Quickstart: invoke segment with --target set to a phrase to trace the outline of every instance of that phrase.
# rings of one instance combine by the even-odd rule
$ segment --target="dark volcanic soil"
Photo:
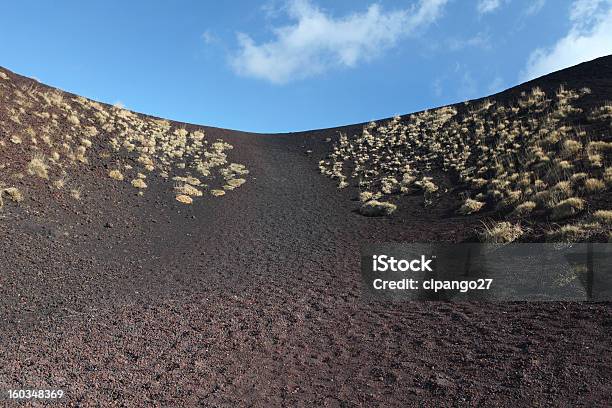
[[[610,351],[612,316],[609,304],[567,303],[449,303],[439,302],[367,303],[360,297],[360,246],[369,242],[410,241],[460,241],[469,238],[480,219],[450,215],[446,202],[424,210],[421,197],[407,198],[398,214],[388,218],[366,218],[356,214],[355,190],[337,190],[335,182],[318,175],[317,162],[327,151],[326,137],[335,137],[336,129],[289,135],[258,135],[207,128],[208,138],[222,137],[235,146],[233,158],[250,168],[249,182],[225,197],[200,200],[189,207],[171,200],[161,183],[151,182],[145,197],[137,197],[130,186],[115,183],[106,176],[107,169],[95,162],[80,176],[87,187],[80,202],[64,200],[43,189],[25,205],[5,210],[0,221],[0,389],[64,389],[64,403],[74,406],[427,406],[607,406],[611,395],[612,359]],[[593,68],[581,66],[563,73],[566,83],[575,76],[579,86],[594,79],[583,75]],[[612,59],[599,60],[607,69],[609,85]],[[551,76],[542,82],[559,84],[562,79]]]

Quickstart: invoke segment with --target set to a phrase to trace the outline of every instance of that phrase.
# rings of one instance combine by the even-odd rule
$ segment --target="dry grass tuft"
[[[612,224],[612,210],[599,210],[593,213],[594,218],[601,222],[605,224]]]
[[[512,215],[519,217],[524,217],[529,215],[536,207],[537,206],[535,202],[531,201],[525,201],[517,206],[512,213]]]
[[[374,194],[368,191],[363,191],[365,192],[360,192],[359,197],[359,201],[363,203],[364,203],[374,198]]]
[[[397,208],[397,206],[391,203],[387,202],[374,200],[370,200],[362,205],[359,210],[362,215],[369,216],[383,216],[392,214]]]
[[[546,232],[546,240],[549,242],[573,242],[583,238],[586,232],[581,226],[577,225],[565,225],[553,230]]]
[[[65,178],[61,178],[56,180],[55,179],[52,183],[52,186],[59,190],[63,189],[65,186],[66,182]]]
[[[559,220],[568,218],[576,215],[582,211],[585,207],[585,202],[583,199],[575,197],[570,197],[560,202],[555,206],[553,207],[551,217],[552,220]]]
[[[582,144],[578,141],[570,139],[569,139],[564,142],[563,147],[564,153],[569,156],[577,154],[582,150]]]
[[[23,195],[19,189],[15,187],[9,187],[4,189],[3,188],[2,192],[7,194],[12,201],[18,203],[23,201],[24,199]]]
[[[80,200],[81,198],[81,191],[78,189],[71,189],[70,192],[71,197],[75,199],[76,200]]]
[[[595,193],[601,191],[606,188],[605,182],[599,179],[595,178],[589,178],[584,181],[584,188],[587,193]]]
[[[180,202],[184,204],[191,204],[193,203],[193,199],[189,196],[188,195],[180,194],[175,197],[176,201]]]
[[[124,177],[120,170],[114,169],[109,171],[109,177],[115,180],[121,181],[124,180]]]
[[[18,203],[22,202],[24,198],[21,192],[18,188],[14,187],[10,187],[6,188],[0,188],[0,209],[3,208],[4,204],[3,197],[4,194],[8,195],[10,200],[14,202]]]
[[[192,196],[198,197],[203,195],[202,191],[196,188],[189,184],[184,183],[186,184],[180,184],[176,186],[175,187],[175,191],[181,195]]]
[[[502,243],[509,243],[515,241],[523,235],[525,231],[520,224],[514,224],[504,221],[491,225],[485,224],[483,230],[478,234],[482,242],[498,244]]]
[[[40,178],[47,179],[49,178],[48,173],[48,165],[46,164],[44,156],[40,155],[41,154],[36,154],[31,160],[28,165],[27,170],[30,175],[36,176]]]
[[[224,189],[228,190],[232,190],[239,187],[246,182],[246,180],[241,178],[237,178],[239,179],[231,179],[227,180],[227,183],[224,187]]]
[[[485,204],[485,203],[476,200],[470,199],[468,198],[457,211],[458,214],[464,215],[468,215],[474,213],[475,213],[481,210]]]
[[[71,115],[68,115],[66,119],[67,119],[68,123],[69,123],[73,125],[78,126],[80,125],[80,121],[78,117],[74,114],[69,114]]]
[[[612,167],[607,167],[604,173],[604,180],[605,182],[608,186],[612,186]]]
[[[601,225],[596,222],[594,223],[581,223],[570,225],[566,225],[549,230],[546,234],[546,241],[551,242],[565,242],[567,243],[583,241],[587,239],[594,234],[603,232]]]
[[[147,188],[147,184],[140,178],[136,178],[131,181],[132,186],[136,188],[143,189]]]

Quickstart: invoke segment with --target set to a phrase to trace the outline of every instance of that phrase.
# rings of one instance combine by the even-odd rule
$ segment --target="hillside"
[[[360,285],[360,246],[370,242],[557,241],[609,241],[610,235],[612,112],[612,60],[609,56],[560,71],[483,99],[366,124],[288,134],[254,134],[157,119],[59,91],[0,68],[0,249],[5,259],[1,279],[0,389],[33,387],[65,390],[70,405],[186,405],[223,406],[241,402],[254,405],[405,406],[431,400],[431,404],[507,405],[524,401],[543,406],[553,397],[574,405],[600,406],[610,394],[610,305],[591,303],[405,303],[363,302]],[[380,202],[390,215],[364,216],[371,207],[376,215]]]

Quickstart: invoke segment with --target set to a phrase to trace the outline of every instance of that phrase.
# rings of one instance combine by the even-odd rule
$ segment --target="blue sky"
[[[22,0],[3,4],[0,16],[0,65],[53,86],[104,102],[119,102],[129,109],[182,121],[257,132],[277,132],[303,130],[354,123],[420,110],[490,94],[517,84],[530,78],[612,52],[612,0],[378,0],[289,0],[213,2],[192,0],[158,1],[42,1]]]

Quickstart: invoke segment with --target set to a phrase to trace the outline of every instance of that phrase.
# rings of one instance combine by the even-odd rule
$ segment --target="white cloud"
[[[479,0],[477,4],[477,10],[479,14],[485,14],[490,13],[494,11],[500,7],[505,1],[503,0]]]
[[[572,5],[570,12],[571,27],[568,33],[553,46],[549,48],[539,48],[532,52],[524,70],[519,77],[522,82],[528,80],[602,56],[612,54],[612,0],[576,0]]]
[[[367,61],[379,56],[381,52],[394,46],[401,38],[411,35],[433,23],[441,14],[448,0],[423,0],[407,9],[391,11],[385,11],[377,4],[371,4],[365,12],[354,13],[341,17],[333,17],[307,0],[292,0],[287,4],[286,11],[293,24],[278,27],[273,30],[274,40],[258,44],[248,35],[243,33],[238,34],[240,49],[230,59],[231,65],[238,74],[262,79],[279,84],[319,74],[336,67],[353,67],[362,61]]]

